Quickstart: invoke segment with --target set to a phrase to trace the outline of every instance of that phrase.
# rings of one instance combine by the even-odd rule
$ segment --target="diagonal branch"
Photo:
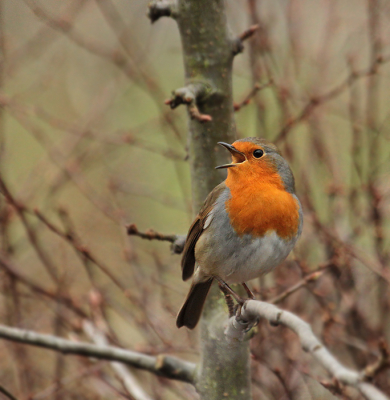
[[[343,366],[318,339],[314,334],[310,325],[306,322],[291,312],[283,310],[271,304],[261,301],[249,300],[244,303],[240,313],[239,311],[235,317],[231,317],[225,330],[228,340],[237,341],[243,341],[246,333],[250,327],[257,323],[260,318],[265,318],[273,325],[283,325],[294,331],[298,336],[303,350],[311,354],[331,375],[334,378],[342,384],[354,387],[367,399],[372,400],[389,400],[389,398],[373,385],[363,381],[366,375],[350,369]]]
[[[261,85],[257,83],[255,84],[253,88],[243,100],[239,103],[234,103],[234,111],[236,112],[240,110],[243,107],[249,104],[251,100],[257,93],[258,92],[272,85],[274,81],[270,80],[269,81]]]
[[[0,384],[0,393],[2,393],[5,397],[6,395],[7,399],[12,400],[17,400],[16,397],[15,397],[6,389],[2,386]]]
[[[302,279],[298,282],[281,293],[268,301],[273,304],[276,304],[281,302],[291,295],[291,294],[296,292],[297,291],[302,287],[306,286],[308,283],[316,281],[326,272],[326,268],[330,265],[324,265],[317,270],[307,275]]]
[[[114,284],[123,291],[127,289],[121,282],[111,271],[111,269],[96,258],[87,247],[80,243],[80,241],[75,233],[68,229],[67,233],[62,231],[52,223],[37,209],[35,209],[34,212],[41,222],[47,226],[47,228],[66,241],[72,246],[79,256],[81,256],[82,261],[85,259],[91,262],[97,266],[105,275],[109,277]],[[66,215],[66,210],[60,210],[60,215]]]
[[[25,206],[19,203],[14,197],[11,193],[4,181],[0,175],[0,193],[3,193],[8,203],[14,208],[20,219],[23,225],[29,240],[39,258],[46,270],[53,280],[53,281],[58,282],[58,276],[57,269],[51,257],[49,256],[41,242],[35,230],[31,225],[26,216],[26,211]]]
[[[232,49],[233,56],[238,55],[238,54],[243,52],[244,51],[244,47],[243,42],[253,36],[255,32],[261,27],[257,24],[251,26],[246,30],[239,35],[233,42],[233,51]]]
[[[187,362],[175,357],[160,354],[156,357],[133,351],[123,349],[113,346],[100,346],[83,342],[76,342],[64,339],[48,334],[42,334],[32,331],[8,327],[4,325],[0,325],[0,338],[12,341],[36,346],[60,352],[64,354],[74,354],[83,356],[120,362],[128,365],[132,367],[148,371],[159,376],[175,380],[183,381],[194,384],[195,364]]]

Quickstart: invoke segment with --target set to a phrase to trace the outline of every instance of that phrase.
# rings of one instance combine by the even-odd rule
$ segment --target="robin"
[[[217,143],[231,152],[232,163],[215,167],[228,169],[227,179],[212,190],[190,228],[185,243],[182,260],[182,277],[185,281],[193,275],[192,285],[185,301],[178,315],[176,323],[178,328],[184,326],[193,329],[198,323],[206,297],[214,279],[218,280],[222,286],[230,290],[229,283],[242,283],[249,296],[253,298],[245,282],[270,272],[288,256],[301,233],[303,219],[301,205],[295,193],[294,177],[288,164],[274,145],[263,139],[257,138],[246,138],[235,141],[232,145],[222,142]]]

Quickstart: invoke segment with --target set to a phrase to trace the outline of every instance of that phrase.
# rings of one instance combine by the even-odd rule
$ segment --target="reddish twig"
[[[0,192],[2,192],[10,205],[14,208],[20,219],[21,220],[27,234],[27,236],[31,244],[42,263],[48,273],[55,282],[58,282],[57,270],[56,267],[46,252],[41,244],[39,239],[35,231],[32,227],[27,219],[25,214],[26,210],[25,206],[17,201],[13,196],[10,191],[1,177],[0,178]]]
[[[111,272],[109,267],[105,266],[102,262],[98,261],[85,246],[81,244],[77,238],[76,234],[68,229],[68,232],[63,232],[48,220],[39,210],[35,209],[34,212],[37,217],[53,232],[68,242],[75,249],[78,254],[82,256],[82,262],[85,258],[90,261],[94,264],[112,280],[122,291],[126,291],[126,287],[122,284],[120,280],[115,277]],[[64,214],[64,211],[61,212]]]
[[[259,24],[255,24],[251,26],[248,29],[243,32],[234,40],[233,45],[233,55],[236,55],[242,52],[243,52],[244,48],[243,42],[252,36],[259,28]]]
[[[326,264],[315,271],[311,273],[306,276],[300,281],[283,292],[275,297],[269,300],[269,302],[275,304],[279,303],[284,300],[292,294],[299,290],[301,288],[305,286],[309,283],[313,282],[317,280],[326,272],[326,268],[330,265]]]
[[[246,97],[239,103],[234,103],[234,111],[238,111],[243,107],[249,104],[251,100],[257,93],[265,88],[269,87],[274,82],[271,80],[261,85],[257,83],[255,85]]]
[[[298,115],[287,122],[273,141],[275,142],[279,142],[284,139],[294,126],[307,118],[307,116],[311,114],[315,108],[337,97],[358,80],[365,77],[368,77],[376,73],[379,65],[390,61],[390,56],[385,57],[377,57],[372,65],[367,69],[359,71],[352,71],[344,81],[331,90],[324,94],[312,97],[306,105]]]
[[[259,29],[259,25],[257,24],[251,25],[248,29],[241,33],[238,37],[241,41],[243,41],[249,38]]]
[[[172,243],[177,239],[177,235],[169,235],[163,234],[153,230],[154,229],[148,229],[148,230],[144,232],[140,232],[135,224],[131,224],[126,227],[128,235],[134,235],[140,237],[144,239],[153,240],[167,241]]]
[[[31,290],[52,300],[59,301],[82,318],[86,318],[87,316],[86,312],[80,308],[78,304],[70,296],[63,293],[58,294],[58,291],[52,290],[47,289],[34,282],[29,278],[23,274],[20,270],[9,261],[4,258],[0,254],[0,267],[6,271],[12,276],[19,282],[26,286]]]

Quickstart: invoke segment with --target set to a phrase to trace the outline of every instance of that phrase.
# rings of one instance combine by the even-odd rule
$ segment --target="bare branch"
[[[344,385],[355,387],[369,400],[389,400],[389,398],[374,386],[363,381],[365,375],[345,367],[339,362],[315,336],[310,325],[297,316],[288,311],[282,310],[271,304],[259,301],[247,300],[235,317],[231,317],[225,330],[228,340],[237,340],[242,341],[247,330],[256,323],[261,318],[265,318],[273,325],[282,325],[287,327],[294,331],[299,337],[303,350],[311,354],[331,375],[334,378]]]
[[[158,1],[154,1],[149,4],[148,9],[147,15],[151,22],[152,23],[156,22],[159,18],[163,17],[167,17],[176,18],[178,14],[177,6],[176,2],[167,0],[162,0]]]
[[[111,62],[119,68],[125,75],[136,83],[144,82],[148,89],[145,93],[152,94],[152,98],[160,108],[160,99],[163,94],[161,89],[155,80],[151,78],[154,74],[150,70],[146,71],[145,68],[139,68],[122,50],[107,48],[104,44],[85,37],[75,30],[74,26],[68,21],[60,18],[56,18],[51,15],[44,9],[40,7],[33,0],[23,0],[37,17],[53,29],[62,33],[71,41],[80,47],[93,54]],[[180,138],[180,132],[175,123],[171,117],[162,112],[162,115],[165,121],[172,129],[177,137]],[[142,84],[138,87],[145,88]]]
[[[358,80],[365,77],[369,77],[377,73],[379,65],[390,62],[390,56],[385,57],[379,56],[374,61],[372,65],[367,69],[359,71],[352,71],[344,81],[326,93],[311,98],[306,105],[296,117],[290,119],[282,129],[274,140],[274,142],[279,142],[285,138],[289,131],[299,123],[307,118],[307,116],[311,114],[314,109],[323,104],[335,98],[345,91],[349,87],[350,87]]]
[[[128,235],[132,235],[140,237],[144,239],[151,240],[167,241],[172,243],[171,248],[172,252],[176,254],[181,254],[183,250],[186,238],[186,236],[182,235],[167,235],[157,232],[152,229],[149,229],[145,232],[140,232],[135,224],[131,224],[126,227]]]
[[[212,121],[212,116],[205,114],[203,114],[199,111],[198,106],[199,102],[204,101],[206,97],[210,94],[210,89],[206,84],[202,83],[193,83],[181,88],[180,88],[172,92],[172,98],[165,101],[165,104],[169,105],[173,109],[182,104],[186,104],[188,109],[189,114],[191,118],[197,120],[202,123]]]
[[[122,284],[120,280],[113,275],[110,268],[99,261],[96,258],[87,247],[80,243],[80,241],[77,236],[76,233],[69,230],[69,228],[67,232],[63,232],[53,224],[37,209],[34,210],[35,215],[39,218],[41,222],[45,224],[47,228],[66,241],[74,248],[78,255],[80,255],[83,261],[84,258],[90,261],[94,264],[115,283],[115,285],[125,292],[126,287]],[[67,216],[66,210],[62,209],[60,211],[60,215]]]
[[[0,384],[0,392],[8,398],[8,399],[13,400],[17,400],[16,397],[15,397],[7,390],[2,386]]]
[[[40,334],[33,331],[8,327],[4,325],[0,325],[0,338],[12,341],[41,347],[60,352],[64,354],[75,354],[100,359],[110,360],[120,362],[136,368],[148,371],[156,375],[171,379],[192,383],[194,383],[195,365],[193,364],[168,355],[160,355],[156,357],[133,351],[127,350],[112,346],[99,346],[83,342],[75,342],[46,334]]]
[[[270,303],[276,304],[282,301],[295,292],[309,283],[317,280],[324,274],[325,270],[325,268],[329,265],[326,265],[320,269],[309,274],[303,278],[303,279],[287,289],[283,292],[275,297],[269,300]]]
[[[83,318],[87,318],[87,313],[79,306],[78,302],[68,295],[58,293],[56,291],[47,289],[41,286],[34,282],[30,279],[23,273],[0,254],[0,268],[4,270],[18,281],[32,290],[32,291],[49,299],[58,301],[74,312],[78,315]]]
[[[23,225],[26,232],[28,238],[31,244],[42,263],[48,273],[55,282],[58,282],[58,276],[57,269],[51,258],[46,251],[39,238],[35,230],[31,225],[25,215],[26,210],[24,205],[17,201],[11,193],[0,175],[0,193],[3,193],[8,203],[14,208],[20,219]]]

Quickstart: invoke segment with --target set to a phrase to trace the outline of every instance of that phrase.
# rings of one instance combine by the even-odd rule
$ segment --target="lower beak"
[[[215,167],[215,169],[222,169],[234,167],[242,162],[246,160],[246,158],[245,154],[236,149],[233,145],[223,142],[218,142],[218,144],[226,148],[232,155],[233,156],[237,158],[242,158],[242,160],[241,162],[226,164]]]
[[[226,164],[215,167],[215,169],[223,169],[233,167],[234,167],[238,164],[234,164],[232,163],[230,164]]]

